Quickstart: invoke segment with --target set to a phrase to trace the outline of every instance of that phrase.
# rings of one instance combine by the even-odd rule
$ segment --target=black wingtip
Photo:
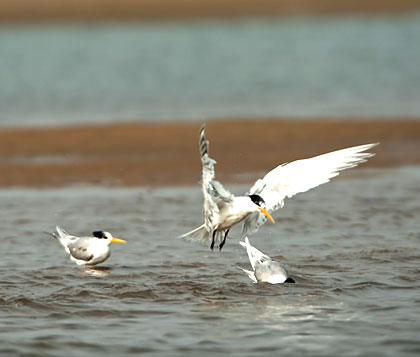
[[[199,143],[201,156],[208,154],[208,148],[209,144],[205,136],[205,123],[201,126],[199,138]]]
[[[285,283],[295,283],[295,280],[293,278],[289,277],[285,280],[284,284]]]

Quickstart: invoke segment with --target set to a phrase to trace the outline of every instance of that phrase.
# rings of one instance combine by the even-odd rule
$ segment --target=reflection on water
[[[418,338],[420,305],[419,292],[420,232],[419,167],[383,170],[358,170],[358,175],[343,175],[328,184],[287,201],[285,207],[276,214],[276,224],[263,226],[252,239],[255,246],[285,264],[297,283],[284,285],[254,284],[236,266],[248,264],[248,257],[238,243],[240,228],[234,229],[222,253],[210,252],[208,248],[174,238],[202,221],[200,187],[170,188],[108,188],[81,186],[48,190],[16,189],[0,191],[1,248],[0,253],[0,354],[9,355],[29,354],[63,356],[73,355],[96,356],[105,354],[132,356],[142,353],[153,353],[171,356],[228,354],[234,356],[258,356],[319,354],[325,356],[350,355],[417,355],[420,350]],[[57,242],[42,232],[52,230],[57,223],[76,234],[86,234],[95,229],[105,229],[127,238],[128,244],[113,246],[112,255],[104,264],[89,269],[75,265]],[[234,187],[233,192],[243,192],[244,187]]]
[[[112,268],[108,267],[102,267],[98,266],[96,267],[84,267],[82,268],[83,270],[86,274],[98,277],[106,277],[109,275]]]
[[[420,14],[399,15],[401,16],[296,18],[292,19],[245,19],[230,21],[206,21],[142,24],[132,24],[13,27],[1,26],[0,31],[1,63],[0,68],[0,125],[85,123],[98,121],[168,119],[198,119],[219,117],[292,116],[420,116],[420,47],[417,42],[420,35]]]

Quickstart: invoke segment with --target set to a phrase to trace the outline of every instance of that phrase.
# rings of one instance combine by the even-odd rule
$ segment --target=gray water
[[[169,120],[248,116],[420,116],[420,13],[399,16],[351,17],[301,17],[289,19],[243,19],[239,20],[125,24],[0,27],[0,126],[81,123],[127,120]]]
[[[1,249],[0,254],[0,354],[6,356],[136,356],[140,354],[174,356],[273,356],[277,355],[298,356],[418,356],[420,352],[420,219],[420,167],[370,170],[357,169],[342,174],[332,182],[287,201],[285,207],[275,214],[276,224],[265,224],[250,240],[256,247],[285,264],[296,283],[282,285],[254,284],[236,266],[249,267],[246,252],[238,243],[240,230],[235,228],[222,252],[210,252],[208,248],[174,238],[200,224],[202,199],[199,187],[165,188],[111,188],[79,186],[47,190],[21,189],[0,190]],[[71,262],[61,246],[42,231],[51,231],[57,223],[74,234],[88,233],[96,229],[104,229],[127,240],[127,244],[114,244],[110,259],[95,269],[84,269]],[[247,187],[230,186],[234,193],[244,192]]]

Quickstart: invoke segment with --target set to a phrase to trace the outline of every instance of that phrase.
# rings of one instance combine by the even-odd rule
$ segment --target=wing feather
[[[263,253],[256,248],[250,244],[248,237],[245,237],[244,242],[239,242],[240,245],[244,247],[247,251],[248,256],[252,267],[255,272],[255,270],[257,265],[263,263],[267,261],[271,261],[271,258],[267,255]]]
[[[87,249],[88,244],[86,244],[86,239],[84,238],[79,238],[78,240],[73,243],[68,244],[69,253],[75,258],[79,260],[88,261],[89,261],[93,258],[93,254]]]
[[[214,166],[217,162],[208,156],[209,143],[206,139],[205,134],[205,124],[200,128],[199,142],[202,165],[202,190],[204,198],[203,210],[205,225],[208,232],[212,231],[217,225],[219,217],[219,206],[223,203],[230,202],[233,200],[233,196],[229,191],[225,189],[221,183],[215,180],[215,173]]]
[[[357,166],[359,164],[364,162],[375,154],[363,152],[379,144],[374,143],[347,148],[306,159],[298,160],[293,162],[280,165],[275,168],[266,174],[264,178],[257,180],[250,190],[248,194],[258,194],[265,200],[267,210],[272,212],[283,206],[285,198],[290,198],[298,193],[305,192],[313,188],[330,181],[330,179],[338,175],[339,171]],[[266,217],[262,214],[258,213],[253,213],[247,217],[244,223],[242,235],[254,233],[258,228],[262,224],[266,221]]]

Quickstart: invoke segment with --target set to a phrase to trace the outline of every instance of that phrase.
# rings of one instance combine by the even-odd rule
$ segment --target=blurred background
[[[223,129],[208,129],[212,139],[225,155],[231,143],[246,145],[246,138],[255,134],[255,126],[248,127],[242,122],[270,120],[296,123],[303,120],[319,123],[328,120],[351,123],[352,136],[344,139],[332,126],[320,142],[310,132],[325,132],[325,127],[297,126],[293,129],[278,128],[276,138],[268,136],[271,124],[260,130],[258,142],[270,146],[276,156],[266,163],[257,147],[253,152],[261,165],[272,166],[280,161],[371,141],[382,141],[380,149],[393,153],[412,152],[419,135],[420,96],[420,1],[408,0],[399,1],[267,0],[260,1],[242,0],[193,1],[189,0],[138,1],[88,0],[65,1],[61,0],[0,1],[0,142],[1,168],[8,174],[0,179],[0,184],[25,184],[38,177],[38,184],[93,180],[85,175],[95,159],[102,158],[90,175],[97,175],[96,181],[128,183],[152,183],[154,179],[142,180],[145,165],[151,173],[160,167],[159,177],[168,164],[162,162],[169,151],[178,155],[175,171],[190,156],[193,173],[200,169],[196,154],[196,136],[201,123],[239,122]],[[288,132],[287,139],[300,138],[296,143],[279,147],[280,132]],[[176,131],[185,143],[170,138],[175,129],[167,124],[191,124]],[[373,118],[382,131],[360,127]],[[389,139],[404,141],[407,147],[396,151]],[[167,179],[168,184],[180,177],[191,177],[186,170]],[[133,173],[137,168],[139,174],[126,181],[122,176]],[[402,124],[385,128],[383,121]],[[150,131],[150,125],[159,125],[158,130]],[[301,149],[287,152],[294,144]],[[234,167],[237,156],[226,167]],[[194,176],[188,183],[195,183],[199,176]],[[408,154],[411,163],[419,161]],[[149,124],[145,128],[132,125]]]
[[[419,116],[420,109],[420,1],[326,1],[304,0],[299,1],[275,0],[254,1],[244,0],[210,1],[172,0],[157,1],[145,0],[135,1],[89,0],[85,1],[31,0],[29,1],[0,1],[0,126],[158,120],[197,120],[233,117],[387,116]]]

